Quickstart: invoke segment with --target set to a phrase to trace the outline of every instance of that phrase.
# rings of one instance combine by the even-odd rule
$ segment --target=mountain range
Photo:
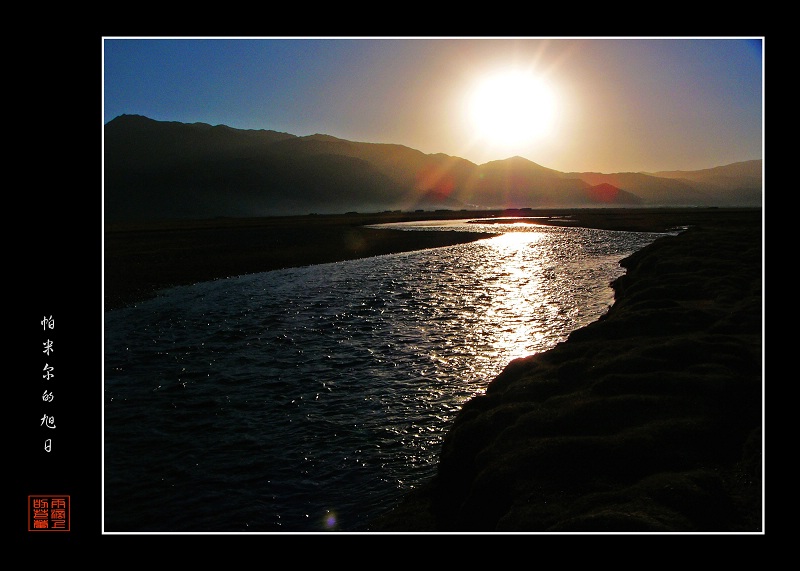
[[[752,160],[702,170],[625,173],[559,172],[518,156],[477,165],[465,159],[440,153],[431,155],[399,144],[353,142],[322,134],[300,136],[268,130],[246,130],[217,125],[154,120],[143,116],[123,114],[106,123],[103,136],[104,184],[104,213],[106,220],[142,220],[164,218],[206,218],[222,216],[272,216],[315,213],[374,212],[393,210],[544,208],[691,206],[761,206],[763,193],[762,159]]]

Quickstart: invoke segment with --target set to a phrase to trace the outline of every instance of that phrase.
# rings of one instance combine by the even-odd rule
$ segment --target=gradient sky
[[[450,38],[145,38],[107,37],[103,39],[103,79],[104,123],[122,114],[139,114],[161,121],[200,122],[243,129],[270,129],[300,136],[322,133],[353,141],[400,144],[428,153],[442,153],[462,157],[477,164],[518,155],[549,168],[565,172],[646,172],[702,169],[763,157],[764,117],[763,38]],[[501,70],[522,70],[537,77],[548,89],[554,104],[549,132],[537,139],[502,145],[488,139],[471,120],[469,102],[477,84]]]

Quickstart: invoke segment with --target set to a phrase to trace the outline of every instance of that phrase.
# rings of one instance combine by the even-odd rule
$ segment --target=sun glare
[[[553,126],[556,110],[556,101],[552,90],[546,82],[530,73],[523,71],[507,71],[482,79],[475,87],[469,100],[469,112],[471,121],[480,138],[494,145],[507,147],[536,141],[550,135]]]

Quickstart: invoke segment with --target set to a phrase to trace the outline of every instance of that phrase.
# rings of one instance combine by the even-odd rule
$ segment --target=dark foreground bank
[[[436,476],[371,525],[372,532],[712,532],[763,533],[762,443],[763,353],[763,271],[761,211],[721,212],[704,219],[684,220],[693,227],[678,236],[662,238],[621,262],[628,272],[613,284],[617,300],[604,318],[571,334],[568,340],[544,353],[514,361],[489,385],[485,394],[466,403],[446,436]]]

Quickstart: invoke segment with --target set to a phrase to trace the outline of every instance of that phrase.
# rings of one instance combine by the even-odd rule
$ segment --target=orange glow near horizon
[[[610,184],[603,184],[592,187],[587,191],[594,202],[613,203],[619,193],[619,188],[616,187]]]
[[[443,197],[450,196],[455,188],[454,176],[446,170],[432,166],[426,166],[416,173],[416,188],[425,191],[432,191]]]

